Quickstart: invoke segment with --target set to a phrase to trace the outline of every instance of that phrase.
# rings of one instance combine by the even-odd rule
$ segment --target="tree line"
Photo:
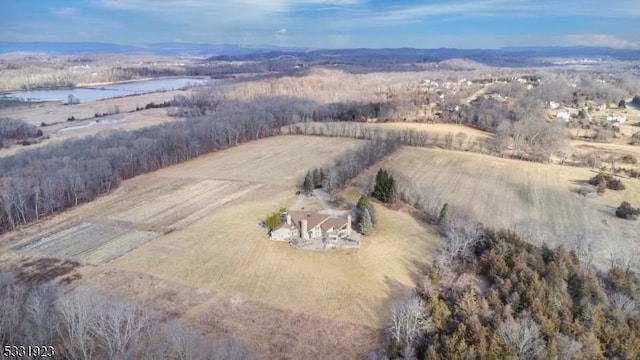
[[[12,273],[2,273],[0,277],[0,345],[36,345],[40,348],[53,347],[53,358],[77,359],[252,359],[252,355],[243,343],[228,335],[216,338],[206,336],[196,329],[182,324],[176,320],[160,321],[159,316],[141,305],[113,295],[108,296],[90,288],[77,288],[65,294],[63,284],[53,281],[33,284],[21,282]]]
[[[348,181],[354,178],[363,171],[383,158],[397,150],[401,145],[400,141],[395,137],[388,137],[386,138],[376,138],[358,148],[347,151],[337,159],[332,166],[323,169],[324,180],[323,183],[323,188],[330,192],[337,191],[346,185]]]
[[[42,131],[37,127],[26,122],[22,120],[15,119],[9,118],[0,118],[0,148],[4,147],[3,146],[3,140],[22,140],[26,139],[39,137],[43,135]]]

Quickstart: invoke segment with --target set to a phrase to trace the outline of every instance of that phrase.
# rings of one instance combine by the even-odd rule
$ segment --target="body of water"
[[[69,99],[69,95],[81,102],[80,103],[126,96],[143,94],[166,90],[175,90],[194,85],[203,85],[208,81],[203,79],[181,78],[173,78],[171,79],[159,79],[97,86],[93,87],[65,89],[36,90],[11,92],[2,95],[2,97],[23,99],[25,101],[61,101],[65,102]]]
[[[66,127],[59,130],[56,132],[65,132],[70,131],[77,130],[90,127],[97,125],[105,125],[116,124],[122,121],[123,120],[111,119],[98,119],[90,122],[86,124]]]

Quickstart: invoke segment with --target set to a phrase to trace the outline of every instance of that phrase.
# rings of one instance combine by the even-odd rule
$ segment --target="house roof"
[[[292,219],[292,223],[298,225],[302,219],[307,219],[307,229],[310,230],[319,225],[321,225],[321,230],[326,231],[332,227],[341,227],[345,225],[348,219],[343,218],[339,218],[331,217],[330,215],[320,214],[318,212],[306,211],[293,210],[288,212]]]
[[[334,228],[338,229],[346,225],[347,223],[347,219],[343,218],[330,218],[320,224],[322,231],[326,232],[333,227]]]

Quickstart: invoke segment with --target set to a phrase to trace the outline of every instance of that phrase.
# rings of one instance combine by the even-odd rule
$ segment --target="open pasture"
[[[233,148],[224,150],[210,156],[203,156],[178,166],[172,167],[162,171],[162,176],[177,178],[215,179],[220,180],[243,181],[276,185],[287,185],[291,191],[294,186],[301,184],[307,171],[313,168],[330,166],[337,155],[361,145],[365,141],[342,138],[315,137],[301,136],[284,136],[276,138],[266,139],[249,143]]]
[[[265,186],[248,196],[231,203],[222,211],[212,213],[187,227],[158,238],[113,261],[110,266],[123,270],[150,274],[157,277],[204,291],[215,291],[235,298],[261,302],[280,309],[294,311],[324,318],[377,327],[383,325],[384,315],[392,301],[415,284],[420,273],[420,263],[429,256],[437,241],[433,230],[406,214],[378,207],[379,224],[375,234],[365,238],[362,249],[334,252],[314,252],[298,250],[287,244],[267,241],[266,231],[257,226],[257,221],[270,211],[295,200],[289,188]],[[354,195],[351,201],[358,201]]]
[[[79,208],[87,208],[78,216],[70,216],[68,220],[48,227],[47,231],[34,233],[22,239],[11,249],[24,252],[37,253],[50,257],[56,257],[97,264],[107,262],[124,254],[146,242],[161,235],[184,227],[238,197],[244,196],[262,185],[243,182],[234,182],[207,180],[158,179],[161,186],[135,186],[118,190],[113,198],[102,199],[103,203],[93,207],[88,204]]]
[[[111,260],[156,237],[159,233],[148,231],[141,231],[120,226],[86,222],[75,224],[70,222],[67,227],[50,232],[27,242],[14,247],[13,249],[21,252],[32,253],[36,252],[48,257],[86,261],[92,263],[101,263]]]
[[[448,134],[454,135],[454,141],[456,143],[455,136],[459,133],[463,133],[467,136],[463,145],[465,148],[469,140],[474,141],[474,140],[489,139],[494,136],[493,134],[466,126],[447,123],[437,123],[433,124],[409,122],[394,122],[390,123],[372,123],[367,125],[389,131],[389,130],[400,131],[404,130],[425,131],[433,138],[438,137],[440,142],[444,143],[443,139]]]
[[[381,327],[391,303],[418,281],[424,261],[430,256],[438,241],[433,229],[405,213],[378,207],[379,224],[374,234],[365,238],[361,249],[338,252],[313,252],[297,250],[287,244],[269,241],[265,230],[258,226],[259,221],[278,208],[294,204],[296,186],[309,168],[330,165],[338,155],[365,141],[352,139],[302,136],[282,136],[260,140],[204,156],[194,160],[126,181],[113,193],[22,230],[7,241],[10,250],[36,255],[67,258],[99,264],[113,270],[147,274],[161,280],[184,285],[200,292],[213,292],[236,299],[253,301],[285,311],[291,311],[333,321],[344,321],[361,326]],[[360,194],[348,188],[339,196],[354,204]],[[188,316],[197,318],[204,309],[193,308]]]
[[[490,226],[514,229],[523,234],[531,234],[532,240],[544,241],[552,244],[567,243],[581,233],[597,243],[595,261],[601,265],[606,265],[611,252],[637,250],[640,246],[638,222],[620,219],[615,216],[615,209],[624,199],[640,207],[640,181],[636,179],[622,178],[627,190],[619,191],[609,190],[601,196],[587,198],[575,193],[578,188],[586,185],[586,181],[597,173],[589,169],[517,161],[463,152],[449,152],[435,149],[413,148],[404,148],[386,158],[379,166],[406,176],[414,182],[431,207],[436,208],[447,202],[455,207],[470,212],[474,218]],[[364,184],[365,179],[372,173],[360,175],[359,181]]]
[[[443,123],[431,124],[427,123],[405,122],[375,123],[369,122],[365,123],[357,122],[306,122],[284,127],[282,131],[287,131],[291,130],[311,134],[321,134],[346,137],[361,137],[370,138],[377,135],[383,136],[393,132],[400,133],[408,130],[427,134],[424,145],[443,148],[447,146],[446,136],[452,136],[452,140],[450,146],[453,149],[459,149],[479,151],[486,146],[487,142],[491,141],[493,134],[469,127],[461,125]]]

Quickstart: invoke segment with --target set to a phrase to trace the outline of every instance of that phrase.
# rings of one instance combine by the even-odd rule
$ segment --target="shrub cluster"
[[[630,203],[626,201],[623,201],[620,206],[616,209],[616,216],[620,218],[627,219],[635,219],[639,214],[640,216],[640,208],[636,208],[632,207]]]
[[[607,174],[603,172],[601,172],[589,180],[589,184],[596,186],[599,193],[603,193],[607,189],[619,191],[624,190],[625,188],[624,184],[618,179],[611,174]]]
[[[9,118],[0,118],[0,138],[9,139],[16,139],[20,140],[25,139],[39,137],[43,135],[42,130],[38,129],[38,127],[30,124],[22,120],[15,119]]]
[[[270,231],[276,228],[282,224],[282,217],[283,213],[287,210],[283,207],[279,209],[279,210],[272,213],[266,217],[263,221],[264,224],[268,229]]]

